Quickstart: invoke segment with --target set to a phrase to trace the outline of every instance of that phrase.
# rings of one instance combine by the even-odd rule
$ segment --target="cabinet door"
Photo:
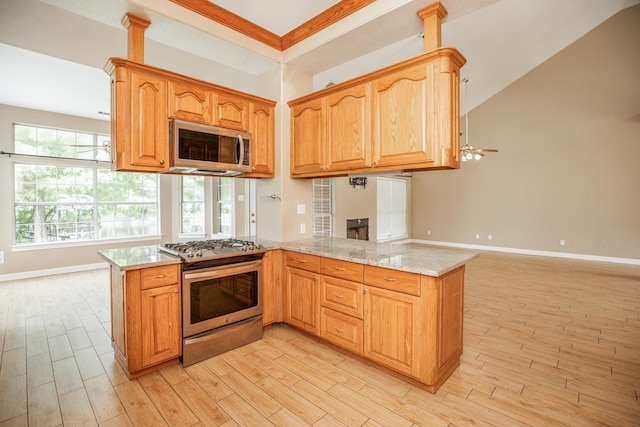
[[[324,148],[325,140],[324,131],[325,115],[322,99],[317,99],[292,107],[291,112],[291,175],[322,171],[325,169],[324,161]]]
[[[327,123],[326,127],[327,141],[327,149],[325,161],[327,170],[346,170],[367,167],[371,166],[371,141],[370,137],[371,99],[370,90],[372,84],[365,84],[340,91],[327,97]]]
[[[142,359],[143,367],[147,367],[179,356],[181,352],[181,312],[179,284],[148,289],[141,291],[141,320],[142,342]]]
[[[419,372],[419,355],[420,306],[418,297],[368,286],[364,291],[364,356],[391,368],[412,376],[417,377]]]
[[[231,94],[223,93],[216,93],[215,98],[215,125],[222,127],[245,131],[249,131],[249,101],[245,98]]]
[[[413,164],[425,164],[432,163],[434,159],[433,150],[427,138],[427,90],[426,67],[422,65],[407,70],[403,70],[377,79],[374,83],[374,103],[375,107],[373,136],[374,144],[373,160],[374,167],[398,166],[409,167]]]
[[[318,274],[311,272],[287,267],[287,322],[308,332],[318,335],[319,317],[319,278]]]
[[[282,277],[283,265],[282,260],[283,254],[281,250],[268,250],[263,257],[263,292],[262,296],[263,308],[263,325],[267,325],[276,322],[280,322],[284,320],[283,309]]]
[[[250,106],[250,132],[252,136],[251,146],[252,150],[251,154],[252,172],[244,177],[275,177],[275,147],[274,143],[275,135],[275,115],[273,105],[265,103],[252,102]]]
[[[125,273],[114,266],[110,266],[110,273],[111,301],[111,331],[112,345],[116,351],[120,353],[122,359],[126,360],[128,356],[127,349],[127,337],[126,324],[127,326],[126,307],[127,301],[126,296]]]
[[[131,117],[121,119],[131,119],[131,137],[128,149],[130,150],[128,158],[130,169],[142,171],[168,171],[169,141],[167,95],[167,80],[149,74],[131,71]],[[123,150],[127,151],[126,145]]]
[[[211,125],[213,123],[212,112],[212,91],[194,84],[189,84],[178,82],[169,82],[169,115],[173,118]]]

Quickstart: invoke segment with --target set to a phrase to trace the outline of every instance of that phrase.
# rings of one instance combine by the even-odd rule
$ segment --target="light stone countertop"
[[[98,254],[108,262],[122,270],[129,270],[171,264],[180,264],[180,259],[163,253],[158,251],[158,245],[150,245],[146,246],[140,246],[99,250]]]
[[[479,254],[462,250],[437,248],[415,244],[413,245],[374,242],[341,238],[323,237],[313,237],[315,238],[280,243],[280,248],[293,251],[364,264],[405,271],[436,277],[441,276],[467,263],[478,256]]]
[[[478,256],[476,253],[455,249],[434,248],[429,246],[374,242],[332,237],[318,237],[302,240],[283,242],[278,242],[260,239],[253,237],[242,237],[243,240],[250,240],[261,244],[268,249],[282,249],[364,264],[438,277],[467,263]],[[98,254],[107,261],[121,270],[129,270],[171,264],[180,264],[180,259],[158,251],[158,245],[140,246],[99,250]]]

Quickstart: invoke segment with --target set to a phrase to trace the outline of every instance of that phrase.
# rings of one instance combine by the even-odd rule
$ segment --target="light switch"
[[[305,204],[298,204],[297,207],[297,213],[300,214],[305,214],[306,207]]]

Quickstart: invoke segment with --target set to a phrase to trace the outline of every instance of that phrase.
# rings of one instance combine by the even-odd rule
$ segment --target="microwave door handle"
[[[240,166],[242,165],[244,157],[244,146],[243,139],[241,135],[237,135],[236,144],[237,142],[237,146],[236,153],[240,155],[239,156],[237,160],[237,165]]]

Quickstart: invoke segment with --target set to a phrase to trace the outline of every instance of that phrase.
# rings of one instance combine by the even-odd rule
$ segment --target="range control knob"
[[[189,258],[192,258],[194,256],[192,252],[189,252],[185,255]]]

